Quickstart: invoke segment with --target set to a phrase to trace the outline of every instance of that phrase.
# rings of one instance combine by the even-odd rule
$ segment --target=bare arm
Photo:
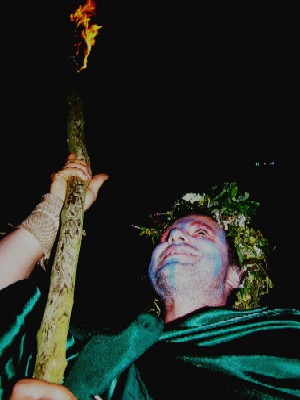
[[[36,236],[29,230],[19,227],[8,234],[0,240],[0,289],[1,289],[19,280],[28,278],[36,265],[45,256],[43,246]],[[86,193],[85,210],[89,209],[96,199],[99,189],[108,178],[108,174],[99,174],[92,177],[91,172],[87,164],[82,160],[77,160],[75,154],[70,154],[63,168],[51,176],[51,183],[49,193],[54,197],[58,198],[55,208],[57,209],[59,203],[62,209],[64,199],[66,194],[68,177],[73,176],[77,176],[82,179],[90,181],[89,186]],[[57,227],[53,233],[55,238],[59,225],[59,216],[55,216],[58,220]]]
[[[20,228],[15,230],[4,237],[0,242],[0,290],[10,284],[22,279],[28,278],[34,267],[43,256],[43,251],[38,241],[32,234],[25,230]]]

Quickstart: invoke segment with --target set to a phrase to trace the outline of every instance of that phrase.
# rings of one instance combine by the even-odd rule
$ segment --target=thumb
[[[84,209],[85,211],[90,208],[92,204],[96,201],[99,189],[101,188],[105,181],[109,179],[108,175],[104,173],[94,175],[90,182],[86,192],[86,196]]]

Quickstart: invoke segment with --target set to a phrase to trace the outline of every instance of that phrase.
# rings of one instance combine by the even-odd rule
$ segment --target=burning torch
[[[66,357],[66,346],[70,320],[74,298],[76,272],[83,230],[84,205],[86,192],[89,182],[84,181],[77,177],[69,177],[66,196],[61,215],[61,226],[54,259],[51,272],[49,293],[41,325],[37,335],[37,355],[33,374],[34,378],[46,380],[53,383],[62,383],[67,362]],[[95,15],[96,5],[93,0],[88,0],[83,6],[79,6],[70,16],[70,21],[75,23],[75,34],[81,37],[75,45],[75,55],[71,59],[78,73],[87,68],[87,60],[99,31],[102,26],[91,24],[91,18]],[[90,164],[88,153],[85,145],[84,132],[84,119],[81,98],[73,89],[67,97],[68,108],[67,127],[67,139],[69,151],[76,154],[77,158],[83,159]],[[84,60],[80,67],[78,61],[80,54]]]

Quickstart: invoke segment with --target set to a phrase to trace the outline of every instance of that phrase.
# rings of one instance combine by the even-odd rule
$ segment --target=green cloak
[[[81,400],[90,400],[96,395],[100,395],[106,400],[148,400],[216,398],[227,397],[231,399],[300,399],[300,311],[293,309],[269,309],[265,307],[255,310],[241,311],[224,308],[207,308],[199,310],[164,326],[161,320],[152,314],[142,313],[126,328],[118,332],[106,331],[90,335],[71,328],[67,349],[68,365],[63,383]],[[8,397],[12,386],[17,379],[31,376],[33,368],[36,347],[35,338],[43,308],[40,291],[27,280],[12,285],[0,292],[0,302],[3,315],[0,334],[1,398]]]

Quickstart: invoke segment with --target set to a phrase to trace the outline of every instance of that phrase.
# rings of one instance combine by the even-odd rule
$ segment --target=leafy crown
[[[268,292],[274,286],[268,275],[268,269],[267,258],[272,250],[269,240],[264,237],[260,230],[255,229],[250,225],[251,217],[255,214],[261,203],[249,199],[249,192],[239,193],[239,189],[236,182],[227,182],[221,185],[216,185],[211,188],[207,194],[191,193],[187,193],[174,203],[170,210],[162,213],[156,213],[151,215],[152,227],[138,226],[134,227],[140,230],[140,235],[151,238],[153,243],[156,244],[164,230],[169,226],[177,219],[186,215],[193,214],[201,214],[213,217],[231,240],[235,247],[240,266],[243,272],[243,278],[240,286],[236,293],[236,298],[232,308],[244,310],[261,307],[261,297]]]

